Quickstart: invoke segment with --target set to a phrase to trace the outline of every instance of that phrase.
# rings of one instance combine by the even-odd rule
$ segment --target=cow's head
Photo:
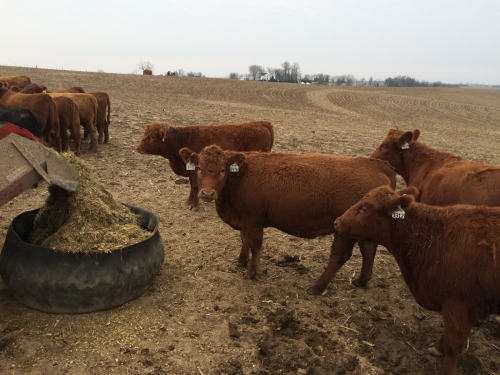
[[[218,200],[222,190],[225,185],[227,180],[232,173],[239,173],[246,159],[246,155],[240,152],[224,151],[217,145],[212,145],[206,147],[198,154],[186,148],[182,148],[179,152],[186,164],[191,163],[197,167],[198,175],[199,196],[202,200],[207,201]]]
[[[168,137],[169,127],[158,122],[153,122],[146,125],[146,128],[142,138],[136,148],[136,151],[143,154],[161,155],[164,148],[165,143]]]
[[[421,132],[417,128],[413,131],[407,131],[405,132],[397,128],[389,130],[386,137],[373,153],[369,156],[372,158],[382,159],[387,161],[395,168],[398,173],[401,173],[402,167],[402,160],[401,153],[409,151],[417,140]]]
[[[27,94],[46,93],[47,89],[47,87],[42,85],[40,85],[33,83],[31,83],[27,85],[19,92]]]
[[[336,230],[340,233],[346,234],[355,239],[360,240],[366,240],[381,244],[387,247],[387,241],[390,230],[390,220],[404,220],[405,212],[415,201],[415,196],[418,195],[418,190],[413,186],[397,191],[387,186],[382,186],[372,190],[368,193],[357,203],[348,209],[343,215],[336,219],[334,225]]]

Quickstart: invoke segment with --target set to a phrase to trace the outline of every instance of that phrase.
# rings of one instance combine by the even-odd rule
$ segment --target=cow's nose
[[[217,200],[217,193],[215,190],[211,189],[202,189],[200,192],[200,198],[204,200],[208,200],[211,201],[213,200]]]

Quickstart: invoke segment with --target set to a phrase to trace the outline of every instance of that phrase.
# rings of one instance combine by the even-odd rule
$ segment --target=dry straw
[[[73,194],[55,185],[49,187],[49,196],[35,219],[31,239],[32,244],[49,248],[58,251],[72,253],[107,253],[137,243],[150,237],[151,233],[141,228],[141,216],[132,214],[128,208],[122,204],[115,201],[105,187],[92,176],[91,166],[71,153],[62,153],[64,158],[79,169],[79,187]]]

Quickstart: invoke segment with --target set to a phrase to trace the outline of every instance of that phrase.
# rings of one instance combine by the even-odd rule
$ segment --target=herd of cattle
[[[164,156],[175,173],[189,178],[191,188],[187,203],[196,211],[200,199],[215,202],[217,212],[221,220],[240,232],[242,245],[237,264],[244,267],[251,260],[245,277],[256,278],[259,269],[264,227],[273,227],[296,237],[311,238],[335,233],[328,264],[323,273],[309,289],[309,294],[321,294],[345,262],[351,257],[354,244],[358,242],[362,257],[361,275],[353,283],[363,287],[371,278],[377,245],[383,245],[395,257],[405,281],[417,302],[423,307],[442,314],[444,321],[444,334],[428,351],[434,355],[445,355],[439,374],[454,374],[459,353],[463,350],[473,324],[488,315],[500,313],[500,166],[462,159],[456,155],[434,149],[418,141],[420,130],[406,131],[391,128],[379,147],[368,158],[317,154],[289,154],[270,152],[274,141],[274,129],[268,121],[248,122],[249,123],[173,127],[154,122],[147,125],[142,139],[136,149],[139,153]],[[403,177],[408,187],[396,192],[396,173]]]
[[[456,374],[456,363],[474,323],[490,314],[500,314],[500,166],[462,159],[456,155],[434,149],[418,141],[420,130],[406,131],[391,128],[378,148],[368,157],[337,156],[324,154],[290,154],[271,152],[275,137],[273,126],[269,121],[254,121],[238,124],[200,125],[174,127],[155,122],[148,124],[136,151],[142,154],[159,155],[167,159],[174,173],[189,178],[190,192],[187,202],[193,210],[198,210],[200,197],[203,201],[215,201],[216,210],[221,220],[240,232],[242,243],[237,266],[248,266],[246,277],[252,279],[258,276],[264,228],[273,227],[293,236],[309,239],[334,233],[328,264],[325,270],[308,290],[309,294],[322,294],[337,272],[352,255],[354,245],[357,241],[363,258],[359,277],[353,283],[358,286],[365,286],[371,278],[377,246],[382,245],[393,255],[414,298],[424,308],[442,313],[444,321],[444,334],[429,350],[432,355],[445,355],[439,374]],[[108,94],[100,92],[85,94],[79,87],[49,92],[45,86],[34,85],[28,77],[0,77],[0,106],[30,110],[40,122],[40,133],[46,140],[50,134],[53,146],[59,151],[68,149],[68,130],[75,141],[75,154],[80,150],[80,123],[91,138],[90,149],[95,150],[99,141],[107,143],[110,107]],[[396,191],[396,174],[402,175],[407,188]]]
[[[81,87],[74,87],[50,91],[44,86],[33,83],[28,76],[0,76],[0,121],[7,121],[28,129],[35,135],[42,138],[47,142],[51,141],[52,146],[59,152],[68,150],[69,136],[70,134],[75,144],[75,154],[80,154],[81,138],[80,125],[84,128],[84,139],[90,137],[89,151],[96,152],[98,143],[107,143],[109,139],[110,109],[109,95],[105,92],[97,92],[85,93]]]

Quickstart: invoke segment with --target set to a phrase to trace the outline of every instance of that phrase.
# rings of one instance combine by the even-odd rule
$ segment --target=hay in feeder
[[[58,251],[72,253],[105,253],[137,243],[150,237],[151,233],[141,228],[141,217],[132,213],[126,206],[115,201],[105,187],[92,176],[91,166],[71,153],[60,154],[64,159],[77,167],[79,171],[79,187],[73,194],[55,185],[49,186],[49,196],[34,221],[34,227],[31,233],[31,240],[32,244],[49,248]]]

